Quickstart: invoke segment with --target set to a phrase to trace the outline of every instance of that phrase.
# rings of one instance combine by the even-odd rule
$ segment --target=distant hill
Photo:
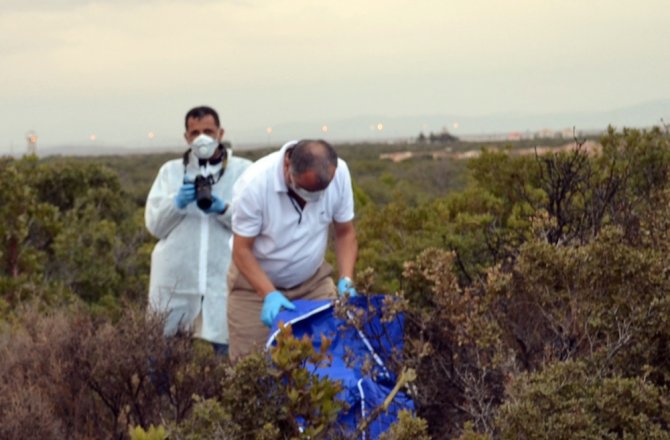
[[[271,134],[267,134],[267,127],[226,127],[227,139],[232,142],[234,149],[245,150],[280,146],[285,141],[297,138],[323,138],[333,142],[382,141],[415,139],[422,132],[427,136],[431,133],[439,133],[446,130],[463,140],[474,139],[483,135],[504,134],[515,132],[533,132],[543,130],[562,130],[575,128],[582,132],[602,131],[610,124],[616,127],[649,127],[660,124],[661,118],[670,123],[670,98],[607,111],[538,114],[516,113],[502,113],[479,116],[467,116],[451,114],[388,117],[381,114],[370,114],[330,121],[326,126],[324,121],[303,121],[281,124],[272,127]],[[114,145],[58,146],[38,149],[39,156],[60,155],[119,155],[161,152],[181,153],[185,146],[176,141],[174,145],[162,145],[138,147]]]
[[[660,124],[661,118],[670,123],[670,99],[666,99],[613,110],[594,112],[555,113],[535,115],[524,113],[502,113],[479,116],[466,116],[455,114],[425,115],[400,117],[390,117],[379,114],[365,115],[333,121],[327,124],[327,132],[322,131],[324,121],[297,122],[273,126],[271,137],[265,137],[257,135],[265,130],[261,127],[248,130],[233,131],[238,138],[265,144],[276,138],[275,144],[296,137],[322,137],[335,141],[368,140],[415,138],[422,132],[427,135],[431,132],[436,133],[446,129],[455,135],[467,139],[468,135],[533,131],[546,129],[561,130],[574,127],[582,131],[604,130],[610,124],[616,127],[648,127]]]

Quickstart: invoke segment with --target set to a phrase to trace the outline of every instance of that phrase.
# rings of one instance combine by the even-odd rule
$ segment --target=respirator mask
[[[215,178],[210,167],[208,162],[220,146],[219,141],[206,134],[199,134],[190,144],[191,151],[199,160],[200,172],[196,177],[194,182],[196,191],[196,202],[198,207],[203,210],[207,210],[212,205],[212,185],[216,183],[223,173],[225,167],[222,161],[228,157],[224,148],[222,157],[213,167],[218,173],[218,178]]]
[[[205,134],[200,134],[191,142],[190,146],[195,156],[201,159],[206,160],[212,157],[214,153],[219,146],[219,142],[215,139]]]

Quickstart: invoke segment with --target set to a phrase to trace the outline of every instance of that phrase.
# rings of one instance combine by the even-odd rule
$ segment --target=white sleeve
[[[233,203],[232,199],[234,196],[233,192],[235,184],[240,177],[249,166],[251,162],[247,160],[241,160],[238,158],[231,158],[227,171],[228,175],[224,174],[224,178],[231,176],[230,182],[226,181],[226,184],[233,188],[224,188],[224,195],[228,194],[227,200],[228,206],[224,214],[216,216],[217,221],[223,225],[228,229],[232,230],[232,219],[233,211],[232,207]]]
[[[265,188],[259,188],[254,185],[248,175],[245,174],[236,182],[233,188],[232,215],[232,229],[235,234],[245,237],[255,237],[259,235],[261,231],[263,222],[263,198],[260,194],[265,191]]]
[[[354,216],[354,205],[352,183],[348,167],[344,161],[338,158],[338,165],[336,173],[336,178],[334,183],[338,186],[337,191],[340,196],[333,213],[333,220],[339,223],[345,223],[353,220]]]
[[[175,176],[171,176],[168,168],[165,164],[159,171],[158,175],[153,183],[146,202],[145,211],[145,223],[148,231],[154,236],[159,239],[163,239],[167,237],[174,228],[186,216],[186,210],[181,210],[176,207],[174,199],[180,185],[180,181],[175,182]]]

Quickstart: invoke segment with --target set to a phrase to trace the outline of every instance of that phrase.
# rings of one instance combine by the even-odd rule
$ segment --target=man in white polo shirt
[[[346,163],[338,157],[331,145],[322,140],[289,141],[280,150],[262,158],[250,166],[234,185],[232,207],[233,243],[233,258],[228,277],[230,292],[228,302],[228,317],[231,359],[237,359],[263,346],[268,334],[268,329],[281,308],[294,309],[291,300],[336,298],[336,294],[356,296],[352,280],[357,251],[357,241],[353,223],[354,207],[351,179]],[[334,224],[335,251],[338,267],[339,281],[336,287],[331,276],[334,269],[324,260],[330,224]]]

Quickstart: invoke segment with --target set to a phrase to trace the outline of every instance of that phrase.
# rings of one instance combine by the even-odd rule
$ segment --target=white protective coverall
[[[184,182],[185,173],[190,182],[199,174],[218,176],[221,166],[207,164],[207,171],[203,173],[198,166],[198,158],[191,154],[185,171],[183,160],[177,159],[166,162],[160,169],[148,196],[145,209],[145,221],[148,231],[159,240],[152,253],[149,295],[149,311],[168,312],[165,330],[167,336],[174,335],[179,327],[193,329],[195,336],[219,344],[228,344],[227,307],[228,290],[226,278],[231,258],[230,239],[232,235],[231,224],[232,208],[228,207],[223,215],[208,214],[199,209],[195,201],[180,210],[173,199]],[[219,181],[212,185],[212,193],[227,203],[232,202],[232,188],[235,181],[252,162],[246,159],[234,157],[228,149],[228,160],[224,172]]]

